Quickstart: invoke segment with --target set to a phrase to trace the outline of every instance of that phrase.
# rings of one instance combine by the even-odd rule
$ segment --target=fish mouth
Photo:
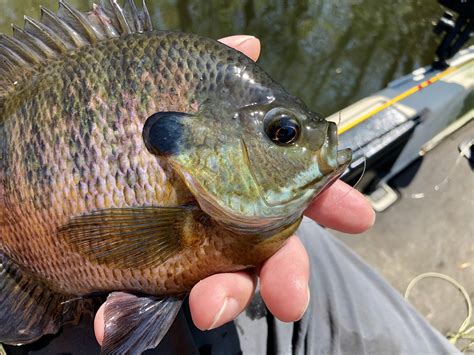
[[[339,150],[337,153],[337,158],[338,168],[342,166],[345,168],[351,163],[352,159],[352,151],[350,148],[346,148],[346,149]]]
[[[333,122],[328,122],[325,142],[320,149],[315,155],[314,159],[319,168],[321,175],[299,188],[300,192],[312,188],[316,190],[316,195],[318,195],[325,190],[342,175],[352,160],[352,150],[348,148],[344,149],[338,150],[338,140],[337,125]]]
[[[327,132],[325,141],[323,145],[317,154],[317,162],[323,175],[332,175],[335,170],[341,170],[341,166],[342,167],[346,168],[352,159],[352,153],[351,149],[346,149],[338,150],[338,140],[337,125],[333,122],[328,122]]]

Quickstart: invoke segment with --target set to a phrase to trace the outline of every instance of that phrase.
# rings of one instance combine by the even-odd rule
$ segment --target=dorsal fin
[[[39,64],[47,60],[64,54],[71,50],[96,43],[104,40],[132,33],[137,33],[152,31],[151,19],[144,0],[141,9],[137,9],[133,0],[126,0],[123,7],[118,4],[116,0],[101,0],[99,5],[94,4],[91,11],[84,13],[77,10],[63,0],[59,0],[59,8],[57,14],[45,8],[41,8],[41,17],[40,21],[25,16],[24,29],[13,25],[13,36],[0,34],[0,112],[5,97],[15,86],[17,82],[30,72],[34,71]]]

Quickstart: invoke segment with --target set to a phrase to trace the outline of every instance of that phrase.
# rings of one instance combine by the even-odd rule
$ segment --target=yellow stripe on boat
[[[404,92],[389,100],[383,104],[373,109],[367,113],[360,116],[340,126],[338,130],[338,134],[341,134],[349,130],[370,118],[376,114],[404,99],[420,91],[430,85],[438,81],[449,74],[457,70],[463,66],[471,62],[471,59],[459,65],[450,67],[427,80],[411,88]]]

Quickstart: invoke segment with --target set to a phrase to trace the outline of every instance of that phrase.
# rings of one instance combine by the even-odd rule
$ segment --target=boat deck
[[[465,139],[474,137],[474,119],[466,125],[448,137],[424,157],[390,181],[390,185],[398,190],[401,196],[396,203],[383,212],[377,214],[377,220],[373,229],[359,236],[350,236],[339,233],[335,234],[383,275],[397,290],[404,294],[409,282],[419,274],[432,271],[442,273],[452,277],[464,286],[474,304],[474,182],[473,167],[465,157],[459,158],[458,145]],[[440,279],[423,279],[413,290],[409,299],[428,321],[444,334],[457,331],[467,315],[466,303],[460,292],[453,286]],[[435,186],[439,186],[439,190],[435,191]]]

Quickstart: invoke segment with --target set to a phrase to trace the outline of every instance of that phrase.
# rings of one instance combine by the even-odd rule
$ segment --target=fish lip
[[[350,149],[344,149],[338,150],[338,140],[337,125],[333,122],[328,121],[328,124],[326,130],[326,138],[323,144],[319,150],[316,154],[316,162],[318,165],[322,174],[325,176],[333,174],[335,170],[339,169],[341,165],[349,164],[352,158]]]
[[[327,144],[331,153],[331,158],[335,161],[336,165],[335,168],[339,170],[343,165],[345,169],[350,163],[352,159],[352,150],[349,148],[339,149],[339,137],[337,124],[328,120],[327,136],[328,136]]]
[[[346,148],[337,151],[337,158],[338,168],[344,165],[346,169],[347,167],[351,162],[352,160],[352,151],[350,148]]]

